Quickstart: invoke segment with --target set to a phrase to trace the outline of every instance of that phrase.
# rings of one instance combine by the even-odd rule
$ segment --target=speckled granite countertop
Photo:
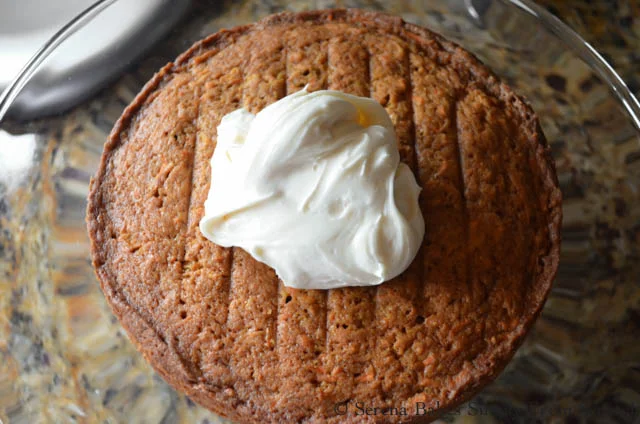
[[[559,17],[596,48],[616,69],[636,96],[640,95],[640,0],[602,0],[598,1],[582,0],[538,0],[537,2]]]
[[[435,1],[427,7],[419,1],[309,0],[292,2],[243,0],[232,2],[198,2],[194,16],[129,72],[89,102],[61,116],[35,122],[3,124],[3,129],[26,136],[21,140],[34,146],[34,162],[15,184],[0,180],[0,423],[72,422],[213,423],[221,420],[168,387],[142,360],[109,310],[95,281],[88,256],[84,212],[89,177],[96,170],[104,140],[118,116],[152,73],[188,47],[191,42],[218,29],[254,20],[282,7],[298,10],[308,7],[355,6],[379,9],[385,6],[407,19],[424,22],[473,51],[530,99],[550,140],[564,196],[563,248],[560,271],[551,296],[539,321],[516,357],[501,377],[470,403],[446,416],[446,422],[613,422],[617,423],[640,422],[640,159],[640,139],[606,87],[580,62],[529,20],[516,18],[494,1],[482,21],[473,23],[452,5],[470,4],[468,0]],[[538,1],[567,22],[597,48],[615,66],[635,93],[640,95],[640,2],[636,0],[590,1],[586,0]]]

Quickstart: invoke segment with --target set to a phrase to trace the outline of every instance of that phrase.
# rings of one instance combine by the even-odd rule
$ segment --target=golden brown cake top
[[[219,32],[196,44],[155,76],[122,115],[107,142],[100,168],[92,183],[87,216],[95,268],[108,301],[139,349],[164,378],[210,409],[241,422],[288,421],[408,421],[402,416],[356,416],[355,401],[370,407],[404,407],[413,415],[419,402],[441,412],[465,400],[496,376],[513,354],[542,307],[558,265],[560,194],[549,152],[533,111],[469,53],[428,31],[387,15],[348,9],[276,15],[252,25]],[[204,239],[198,227],[210,182],[209,160],[215,147],[217,126],[223,115],[243,106],[254,112],[308,84],[311,90],[326,88],[374,98],[384,106],[395,124],[401,159],[411,167],[423,189],[420,201],[427,228],[423,246],[407,272],[377,287],[308,291],[285,288],[272,270],[238,248],[224,249]],[[336,404],[349,401],[348,416],[337,415]]]

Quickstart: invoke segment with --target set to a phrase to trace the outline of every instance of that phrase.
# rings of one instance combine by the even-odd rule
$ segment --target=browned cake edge
[[[482,377],[450,401],[446,407],[438,411],[438,416],[470,399],[481,388],[496,377],[508,363],[542,309],[558,267],[560,243],[561,207],[561,194],[552,157],[536,116],[531,107],[479,61],[476,57],[459,46],[426,29],[406,22],[395,16],[369,11],[336,9],[273,15],[253,24],[220,31],[196,43],[173,62],[166,65],[147,83],[116,123],[105,145],[100,165],[95,177],[91,179],[86,218],[91,244],[92,262],[104,293],[111,308],[138,349],[159,374],[174,387],[185,392],[197,402],[217,413],[235,420],[262,422],[274,417],[259,416],[260,411],[238,411],[234,406],[233,398],[229,398],[227,408],[223,408],[219,397],[213,401],[215,391],[208,387],[205,381],[194,381],[177,353],[153,327],[149,325],[112,284],[114,280],[103,266],[105,262],[102,246],[101,219],[100,211],[103,207],[103,196],[100,188],[113,152],[119,147],[121,133],[126,132],[140,108],[151,95],[163,85],[167,77],[188,67],[191,61],[203,61],[210,56],[206,53],[225,47],[250,30],[281,24],[292,24],[313,21],[318,23],[341,21],[372,25],[411,39],[415,42],[422,45],[436,41],[440,47],[456,57],[455,63],[465,67],[473,73],[477,81],[483,82],[487,91],[508,102],[525,118],[527,132],[535,154],[539,175],[544,183],[544,191],[549,197],[546,214],[549,228],[550,248],[546,255],[539,258],[543,265],[534,282],[532,298],[537,307],[527,311],[528,316],[523,316],[521,326],[513,331],[511,339],[494,349],[497,356],[505,359],[501,362],[489,364]],[[427,422],[438,417],[432,414],[428,417],[413,417],[415,422]]]

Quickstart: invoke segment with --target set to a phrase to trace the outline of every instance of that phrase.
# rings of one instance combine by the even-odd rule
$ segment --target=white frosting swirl
[[[420,189],[407,165],[400,162],[393,125],[384,108],[374,100],[326,90],[309,93],[305,89],[269,105],[255,116],[242,108],[223,117],[218,129],[217,145],[211,160],[211,184],[200,228],[205,237],[219,245],[241,247],[258,260],[273,267],[286,286],[308,289],[326,289],[339,287],[376,285],[397,276],[409,266],[421,245],[424,233],[424,223],[418,202]]]

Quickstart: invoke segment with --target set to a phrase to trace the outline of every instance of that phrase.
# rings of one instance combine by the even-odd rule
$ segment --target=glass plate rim
[[[557,17],[532,0],[497,0],[504,4],[510,5],[527,14],[537,20],[549,31],[560,40],[571,50],[605,82],[620,104],[640,136],[640,102],[631,91],[625,82],[617,72],[595,48],[580,35]],[[70,36],[82,28],[117,0],[99,0],[72,19],[50,38],[34,55],[25,65],[0,96],[0,124],[14,101],[45,59],[61,44]],[[464,0],[465,5],[469,13],[473,16],[475,11],[472,0]]]

